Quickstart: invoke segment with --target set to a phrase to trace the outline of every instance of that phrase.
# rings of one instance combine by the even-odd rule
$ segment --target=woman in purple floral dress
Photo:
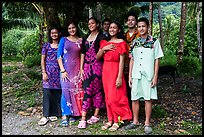
[[[98,114],[100,109],[105,106],[104,101],[104,94],[102,84],[102,60],[98,60],[96,59],[96,55],[99,49],[99,44],[101,40],[106,39],[105,35],[100,31],[99,30],[99,24],[98,20],[92,17],[91,17],[88,22],[88,27],[90,31],[89,35],[85,38],[83,39],[82,44],[81,64],[80,68],[81,72],[81,76],[83,80],[84,98],[83,97],[82,110],[82,117],[80,122],[79,120],[78,128],[86,128],[86,123],[91,124],[93,124],[99,121],[99,116]],[[95,107],[95,111],[93,116],[86,122],[86,117],[87,111],[93,106]]]
[[[58,62],[60,67],[61,73],[61,79],[62,95],[61,99],[62,119],[61,126],[68,126],[68,119],[70,124],[75,121],[77,117],[75,116],[81,116],[82,106],[83,92],[84,94],[82,87],[82,81],[80,78],[80,57],[82,40],[79,36],[78,28],[76,23],[72,21],[70,21],[67,28],[69,33],[67,37],[62,37],[59,44],[58,53],[57,58],[58,56]]]
[[[51,28],[49,31],[49,42],[48,42],[43,45],[42,52],[41,60],[42,74],[43,84],[42,82],[43,88],[43,116],[38,123],[38,124],[42,126],[46,124],[49,121],[54,121],[58,119],[56,118],[61,116],[61,105],[60,107],[61,94],[60,75],[60,69],[57,60],[57,58],[58,42],[60,38],[59,31],[57,28]]]

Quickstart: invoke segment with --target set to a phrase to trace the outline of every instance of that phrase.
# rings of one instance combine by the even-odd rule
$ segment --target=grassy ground
[[[176,86],[169,84],[170,78],[163,78],[162,82],[159,83],[158,89],[160,92],[158,96],[161,98],[159,101],[154,102],[151,121],[153,130],[152,135],[202,135],[202,89],[199,84],[190,85],[182,81],[183,80],[190,81],[184,77],[179,79],[181,84]],[[34,107],[41,106],[42,102],[42,96],[41,73],[40,66],[36,66],[31,68],[25,68],[21,62],[13,60],[3,60],[2,67],[2,104],[3,108],[2,111],[11,112],[17,112],[21,110],[25,110],[30,107]],[[126,131],[121,127],[117,132],[103,131],[99,130],[103,124],[103,122],[107,120],[105,110],[101,111],[101,112],[101,116],[100,122],[94,125],[88,126],[86,130],[80,130],[76,128],[74,129],[76,134],[95,135],[143,135],[144,131],[143,126],[137,128],[137,129]],[[144,105],[145,104],[141,103],[140,114],[140,122],[144,124]],[[187,109],[180,109],[184,106],[180,106],[182,103],[183,105],[187,104],[185,98],[191,100],[188,107],[190,112],[188,113]],[[79,123],[77,122],[72,125],[74,128]],[[191,99],[193,93],[195,99]],[[185,117],[185,115],[189,115],[193,117]],[[182,114],[179,110],[186,112]],[[174,101],[178,101],[176,106]],[[91,113],[87,115],[91,117]],[[175,104],[174,108],[171,107]],[[175,97],[182,96],[179,98]],[[198,92],[198,94],[194,94]],[[201,81],[202,84],[202,78]]]

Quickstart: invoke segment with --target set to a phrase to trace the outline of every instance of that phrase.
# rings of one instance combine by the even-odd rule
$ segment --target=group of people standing
[[[43,116],[39,122],[39,125],[44,125],[49,121],[55,121],[58,117],[62,118],[61,126],[68,126],[70,122],[74,122],[80,117],[78,128],[82,129],[87,127],[87,124],[96,124],[100,119],[99,111],[104,107],[107,112],[107,121],[101,128],[101,130],[105,130],[116,131],[119,127],[119,118],[123,121],[127,121],[130,123],[123,128],[127,130],[135,128],[140,125],[139,120],[139,100],[145,100],[145,112],[146,118],[144,124],[145,133],[151,133],[152,129],[150,123],[150,119],[152,107],[151,99],[157,99],[157,90],[156,86],[158,77],[159,59],[163,54],[159,41],[148,34],[148,27],[149,23],[148,19],[141,17],[138,21],[136,15],[132,13],[128,13],[127,19],[128,31],[125,33],[119,22],[106,19],[102,22],[103,31],[100,30],[100,22],[94,17],[89,18],[88,23],[89,32],[84,38],[80,38],[77,25],[74,21],[68,23],[68,30],[69,36],[60,38],[60,31],[56,28],[51,28],[49,33],[50,35],[50,41],[43,45],[41,61],[43,81]],[[94,113],[87,121],[87,113],[94,106]]]

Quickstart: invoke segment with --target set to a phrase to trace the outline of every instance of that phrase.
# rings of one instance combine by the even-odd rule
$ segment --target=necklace
[[[87,40],[89,44],[89,47],[93,46],[94,43],[96,39],[99,32],[95,35],[95,37],[93,41],[89,41]],[[87,39],[92,36],[91,35],[91,33],[88,38]]]

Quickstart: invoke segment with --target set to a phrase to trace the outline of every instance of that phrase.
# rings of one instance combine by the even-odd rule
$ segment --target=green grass
[[[17,66],[6,66],[2,68],[2,73],[8,73],[16,71],[18,68]]]
[[[27,107],[31,107],[36,105],[36,93],[40,91],[41,89],[41,76],[40,72],[36,71],[40,68],[40,66],[31,68],[30,69],[26,68],[21,68],[16,66],[3,66],[2,70],[2,84],[4,84],[5,88],[2,89],[2,97],[5,101],[6,103],[7,98],[14,98],[13,101],[13,103],[18,104],[22,104],[22,105],[19,105],[17,109],[18,110],[23,110],[27,108]],[[13,62],[8,62],[10,63],[13,65]],[[26,102],[23,105],[22,102]],[[16,63],[16,62],[14,63],[15,65]],[[9,92],[8,90],[9,88]]]
[[[2,62],[21,62],[22,61],[22,57],[2,57]]]
[[[202,135],[202,125],[195,123],[191,121],[182,121],[182,127],[181,128],[187,131],[185,132],[187,133],[183,132],[185,133],[180,133],[182,134],[186,134],[190,133],[192,135]]]

